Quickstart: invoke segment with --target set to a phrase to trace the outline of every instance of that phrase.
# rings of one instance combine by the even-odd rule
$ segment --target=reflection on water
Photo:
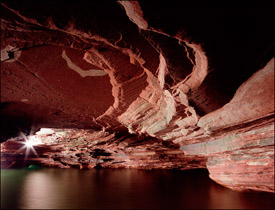
[[[110,208],[128,209],[161,208],[165,209],[204,208],[249,208],[274,208],[274,194],[270,193],[245,193],[235,192],[218,185],[208,178],[208,174],[205,170],[182,171],[173,171],[157,170],[151,171],[127,169],[119,169],[113,170],[109,169],[95,170],[59,169],[44,169],[36,170],[10,169],[8,170],[1,170],[1,208],[41,209],[45,208],[50,209],[66,208],[73,209],[87,208],[91,209]]]

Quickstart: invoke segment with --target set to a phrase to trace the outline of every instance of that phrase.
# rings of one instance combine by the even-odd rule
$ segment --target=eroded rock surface
[[[160,1],[157,5],[151,1],[43,1],[25,0],[27,1],[1,1],[1,118],[2,166],[10,168],[35,163],[50,167],[77,168],[112,167],[110,168],[177,169],[208,168],[211,178],[221,184],[236,190],[254,190],[274,192],[274,128],[274,61],[272,50],[274,45],[272,33],[272,10],[268,5],[253,2],[245,5],[215,5],[211,3],[186,3],[182,1],[170,3]],[[34,135],[44,143],[34,146],[37,151],[26,156],[25,141],[43,126],[53,128],[53,133],[46,135]]]
[[[184,152],[176,145],[170,142],[150,137],[138,136],[130,134],[120,135],[111,134],[103,131],[99,132],[88,130],[73,130],[69,129],[65,130],[57,129],[52,134],[42,135],[35,135],[42,141],[40,145],[33,146],[39,155],[38,157],[34,151],[30,151],[27,158],[25,150],[27,149],[24,145],[24,138],[13,139],[3,143],[2,148],[3,155],[1,160],[4,167],[10,167],[18,165],[28,165],[32,163],[38,163],[48,167],[55,167],[68,168],[73,167],[82,169],[85,168],[93,168],[97,166],[112,168],[128,168],[151,169],[182,169],[205,168],[207,159],[203,156],[197,155],[185,157]]]
[[[274,145],[261,148],[243,149],[236,151],[234,151],[209,158],[208,157],[207,167],[209,171],[211,178],[217,182],[232,189],[239,191],[243,191],[252,190],[261,191],[274,192]]]

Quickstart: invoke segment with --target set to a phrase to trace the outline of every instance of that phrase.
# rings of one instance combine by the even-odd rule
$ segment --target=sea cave
[[[133,0],[77,0],[1,0],[1,101],[0,106],[1,128],[1,209],[187,209],[227,209],[231,208],[248,209],[274,209],[274,14],[272,4],[267,1],[243,0],[239,1]]]

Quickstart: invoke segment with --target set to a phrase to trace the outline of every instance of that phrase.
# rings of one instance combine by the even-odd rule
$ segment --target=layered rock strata
[[[187,4],[182,2],[168,6],[162,1],[157,5],[149,1],[104,1],[95,3],[88,1],[39,1],[27,0],[23,2],[17,1],[2,1],[1,6],[1,110],[1,144],[2,166],[7,168],[37,163],[45,166],[67,168],[73,167],[82,168],[105,167],[117,168],[170,169],[180,169],[207,168],[212,179],[225,186],[237,190],[256,190],[274,192],[274,60],[272,53],[273,44],[269,7],[251,3],[245,6],[247,10],[242,10],[243,5],[224,6]],[[38,153],[30,152],[26,158],[26,148],[20,149],[27,138],[43,127],[50,127],[54,131],[51,135],[37,136],[44,143],[33,147]],[[199,17],[194,18],[194,10]],[[260,14],[256,17],[255,10]],[[25,133],[17,137],[20,132]]]

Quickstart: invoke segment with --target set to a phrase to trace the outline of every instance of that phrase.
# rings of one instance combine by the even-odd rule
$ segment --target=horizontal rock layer
[[[274,145],[261,148],[242,149],[237,151],[234,151],[209,158],[208,157],[207,167],[210,174],[210,178],[221,184],[234,190],[241,191],[253,190],[260,191],[274,192]]]
[[[97,132],[89,130],[55,130],[52,134],[42,135],[35,135],[42,143],[33,147],[37,154],[31,149],[26,156],[26,150],[28,149],[24,144],[24,137],[7,141],[2,144],[2,155],[1,159],[2,167],[9,168],[23,166],[27,166],[30,164],[39,164],[47,167],[76,168],[84,169],[85,168],[93,168],[97,166],[112,168],[128,168],[151,169],[180,169],[205,168],[207,159],[199,155],[190,156],[186,157],[183,151],[179,149],[179,146],[169,142],[150,137],[141,137],[134,135],[128,134],[120,136],[103,132]]]

